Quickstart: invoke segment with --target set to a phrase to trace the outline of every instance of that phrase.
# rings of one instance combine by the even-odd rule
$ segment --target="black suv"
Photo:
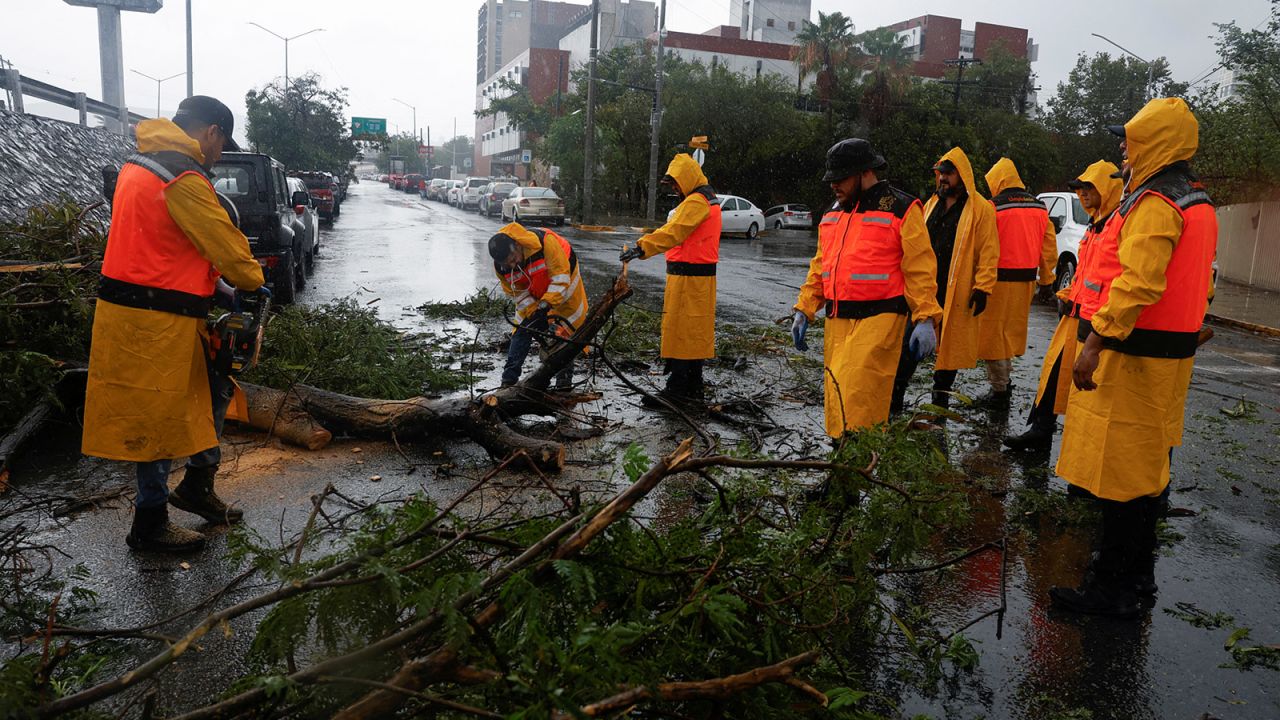
[[[241,231],[248,237],[252,253],[265,267],[266,282],[271,283],[275,303],[290,303],[305,285],[304,250],[305,227],[294,210],[295,206],[308,204],[307,192],[290,193],[283,165],[265,154],[227,151],[213,168],[215,189],[234,204],[239,214]]]

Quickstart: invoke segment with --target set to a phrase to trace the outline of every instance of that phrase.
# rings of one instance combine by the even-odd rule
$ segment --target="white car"
[[[812,228],[812,215],[810,210],[806,205],[793,203],[774,206],[765,211],[764,216],[770,228],[775,229],[792,228],[807,229]]]
[[[722,233],[744,233],[748,237],[754,239],[758,234],[760,230],[766,227],[764,214],[759,208],[744,198],[731,195],[717,195],[721,201],[722,221]]]
[[[514,222],[522,222],[531,221],[535,224],[544,225],[553,222],[558,225],[563,225],[565,220],[565,202],[552,189],[541,187],[515,187],[501,203],[501,216],[505,222],[508,218]]]
[[[1058,257],[1054,287],[1055,291],[1069,285],[1074,276],[1078,266],[1079,243],[1093,221],[1074,192],[1047,192],[1036,195],[1046,206],[1056,231]]]
[[[461,188],[460,194],[459,207],[465,210],[478,207],[480,202],[480,197],[485,186],[487,186],[493,180],[488,177],[467,177]]]
[[[460,206],[463,181],[457,180],[451,180],[445,194],[446,200],[449,205],[457,207]]]

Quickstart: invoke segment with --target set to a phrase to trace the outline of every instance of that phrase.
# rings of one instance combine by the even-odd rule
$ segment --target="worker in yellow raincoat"
[[[579,328],[588,310],[586,290],[579,270],[577,256],[569,242],[557,233],[546,228],[526,227],[514,222],[505,226],[489,239],[488,248],[503,291],[514,299],[519,323],[513,332],[501,381],[503,386],[511,386],[517,382],[535,335],[569,337]],[[570,363],[556,378],[556,390],[567,390],[572,387],[573,367]]]
[[[976,189],[971,165],[964,151],[957,147],[947,152],[934,167],[937,190],[924,206],[926,225],[937,262],[937,299],[943,310],[933,381],[932,402],[947,408],[958,369],[977,367],[979,319],[996,284],[999,249],[994,206]],[[903,352],[895,378],[892,413],[900,412],[904,406],[905,392],[918,363],[909,352]],[[903,337],[904,346],[910,337]]]
[[[213,481],[220,459],[218,435],[233,388],[228,379],[208,366],[206,319],[220,274],[242,291],[261,289],[264,277],[248,243],[219,201],[207,173],[225,150],[239,150],[232,138],[234,119],[226,105],[205,95],[184,99],[173,119],[146,120],[137,125],[138,152],[121,169],[113,198],[112,215],[92,333],[82,447],[84,454],[136,463],[138,484],[134,520],[126,542],[138,550],[181,551],[202,547],[204,536],[169,522],[168,503],[216,523],[236,522],[243,512],[227,506],[214,492]],[[166,484],[173,458],[190,457],[183,480],[171,495]]]
[[[936,349],[936,326],[943,313],[936,300],[936,264],[925,226],[920,201],[878,177],[887,169],[887,161],[866,140],[851,137],[829,148],[823,180],[830,184],[837,201],[819,223],[818,247],[797,300],[792,326],[793,341],[799,350],[806,351],[805,334],[819,307],[824,309],[824,400],[826,432],[834,438],[887,421],[889,415],[894,377],[901,352],[911,352],[917,360]],[[901,341],[909,326],[911,339],[905,351]]]
[[[1092,320],[1080,324],[1078,337],[1083,343],[1073,367],[1074,392],[1070,393],[1057,472],[1070,484],[1098,499],[1104,521],[1097,552],[1080,587],[1051,589],[1054,605],[1077,612],[1126,616],[1140,613],[1139,595],[1155,594],[1154,570],[1159,498],[1168,485],[1171,448],[1181,444],[1185,404],[1211,281],[1218,231],[1215,210],[1207,191],[1188,166],[1198,147],[1198,123],[1185,102],[1177,98],[1153,99],[1124,125],[1108,128],[1125,138],[1122,147],[1127,175],[1126,195],[1094,248],[1091,267],[1082,273],[1081,316]]]
[[[1026,350],[1029,311],[1035,285],[1045,290],[1053,286],[1057,256],[1057,237],[1046,206],[1026,189],[1013,162],[1002,156],[985,176],[995,206],[999,248],[996,285],[979,323],[979,357],[983,360],[991,390],[979,403],[990,408],[1007,409],[1012,393],[1010,378],[1013,358],[1022,356]]]
[[[666,253],[666,281],[661,329],[660,356],[667,361],[668,381],[662,393],[667,400],[700,404],[704,397],[703,361],[715,357],[716,270],[722,224],[720,202],[698,163],[690,154],[680,153],[671,160],[662,182],[683,198],[665,225],[639,239],[636,247],[624,250],[619,257],[623,263]]]
[[[1080,287],[1080,273],[1076,272],[1070,284],[1062,288],[1058,293],[1060,319],[1044,357],[1035,401],[1029,417],[1030,427],[1020,435],[1004,437],[1003,444],[1015,450],[1049,450],[1056,427],[1056,416],[1065,413],[1071,384],[1070,371],[1078,354],[1076,338],[1079,318],[1075,300]],[[1093,221],[1080,242],[1077,251],[1077,269],[1091,266],[1091,248],[1120,203],[1122,191],[1119,169],[1110,161],[1098,160],[1068,184],[1076,193],[1081,204]]]

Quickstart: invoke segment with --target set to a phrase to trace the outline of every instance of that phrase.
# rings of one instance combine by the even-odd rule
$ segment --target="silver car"
[[[501,216],[504,221],[509,220],[523,223],[548,224],[553,221],[558,225],[563,225],[565,221],[565,203],[553,190],[543,187],[517,187],[502,201]]]
[[[318,218],[314,206],[314,201],[311,197],[306,184],[301,178],[293,177],[287,177],[287,184],[292,199],[301,200],[302,194],[306,196],[307,203],[294,206],[294,211],[297,216],[297,221],[304,228],[303,233],[304,269],[309,274],[313,271],[315,258],[319,251],[318,224]]]

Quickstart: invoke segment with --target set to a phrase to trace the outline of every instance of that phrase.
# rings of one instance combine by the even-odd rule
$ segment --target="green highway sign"
[[[385,135],[387,122],[385,118],[352,117],[351,136],[370,135]]]

